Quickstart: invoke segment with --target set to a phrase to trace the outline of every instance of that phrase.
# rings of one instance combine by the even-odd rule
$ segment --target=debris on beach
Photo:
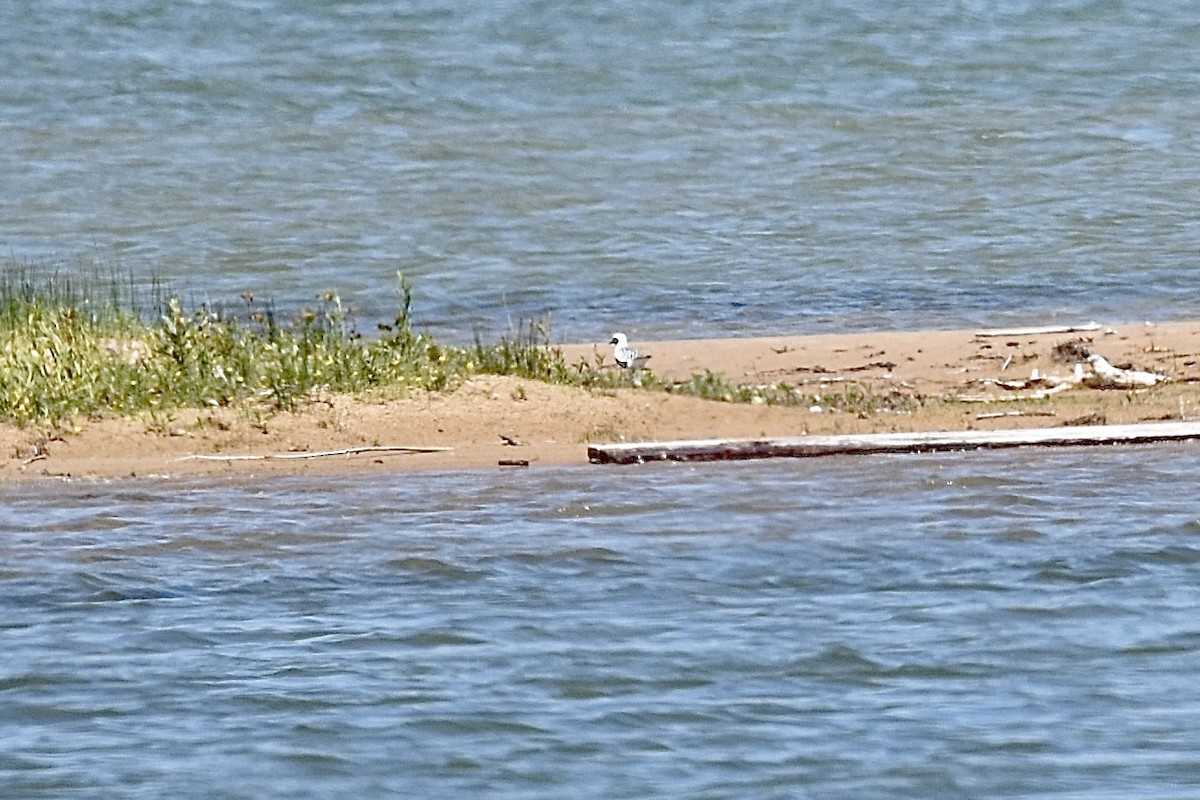
[[[1011,392],[1028,392],[1020,395],[980,396],[961,396],[955,399],[964,402],[991,402],[997,400],[1039,400],[1078,386],[1096,389],[1143,389],[1172,380],[1168,375],[1137,369],[1130,365],[1115,366],[1105,357],[1092,351],[1089,339],[1075,339],[1055,345],[1051,352],[1052,359],[1057,362],[1074,365],[1069,375],[1043,374],[1036,366],[1031,370],[1028,378],[1009,379],[1005,378],[979,378],[977,383]],[[1011,362],[1006,360],[1002,370]]]
[[[1055,361],[1075,364],[1075,380],[1091,388],[1107,389],[1111,388],[1124,389],[1153,386],[1170,380],[1168,376],[1158,373],[1135,369],[1132,364],[1118,366],[1114,365],[1102,355],[1091,350],[1089,345],[1092,341],[1085,339],[1076,339],[1055,345],[1051,354]],[[1084,370],[1083,364],[1089,365],[1091,370],[1090,374]]]
[[[1086,362],[1092,353],[1088,345],[1091,341],[1082,339],[1076,339],[1057,344],[1052,348],[1051,355],[1056,362],[1073,364]]]
[[[1093,353],[1087,359],[1092,368],[1092,373],[1083,380],[1088,387],[1105,389],[1112,388],[1124,389],[1153,386],[1169,380],[1168,376],[1141,370],[1118,367],[1113,365],[1101,355]]]

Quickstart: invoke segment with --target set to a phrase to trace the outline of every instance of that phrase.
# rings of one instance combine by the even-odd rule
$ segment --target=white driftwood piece
[[[1158,383],[1168,381],[1168,376],[1145,371],[1124,369],[1114,366],[1103,357],[1097,354],[1092,354],[1088,359],[1094,374],[1083,381],[1092,388],[1131,388],[1152,386]]]
[[[1016,430],[980,431],[956,431],[815,436],[758,439],[702,440],[594,445],[587,448],[591,463],[633,464],[654,461],[703,461],[755,459],[781,457],[814,457],[831,455],[934,452],[1038,446],[1047,447],[1146,443],[1200,439],[1200,422],[1176,422],[1093,426],[1069,426]]]
[[[979,338],[1000,337],[1013,337],[1047,335],[1083,332],[1094,332],[1102,329],[1099,324],[1093,322],[1080,325],[1050,326],[1020,328],[992,329],[976,331],[974,335]]]

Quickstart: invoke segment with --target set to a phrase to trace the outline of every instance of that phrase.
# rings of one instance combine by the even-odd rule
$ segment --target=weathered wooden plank
[[[633,464],[654,461],[706,461],[885,453],[913,453],[1040,446],[1051,447],[1147,443],[1200,439],[1200,422],[1177,422],[982,431],[948,431],[912,433],[857,434],[753,439],[720,439],[593,445],[588,448],[589,461],[600,464]]]

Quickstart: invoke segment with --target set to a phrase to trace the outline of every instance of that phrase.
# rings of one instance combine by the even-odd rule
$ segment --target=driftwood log
[[[1200,439],[1200,422],[1175,422],[1075,427],[1071,426],[999,431],[969,431],[810,436],[783,438],[678,441],[593,445],[588,448],[589,461],[599,464],[634,464],[655,461],[709,461],[757,459],[783,457],[811,457],[853,454],[914,453],[1037,446],[1048,447],[1146,443]]]

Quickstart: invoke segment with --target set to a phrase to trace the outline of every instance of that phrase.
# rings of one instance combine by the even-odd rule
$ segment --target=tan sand
[[[850,384],[878,394],[896,393],[921,400],[916,412],[860,414],[808,408],[723,403],[636,390],[596,392],[499,377],[478,378],[448,394],[387,401],[335,397],[313,402],[301,413],[260,417],[244,410],[217,409],[183,412],[156,421],[88,420],[69,433],[0,427],[0,480],[55,478],[99,479],[130,476],[263,475],[410,470],[501,469],[500,461],[528,462],[531,468],[586,463],[588,443],[875,432],[988,429],[1200,418],[1200,321],[1196,322],[1107,325],[1099,331],[979,337],[975,331],[931,331],[633,343],[653,356],[648,365],[660,378],[681,379],[710,369],[738,383],[791,385],[811,394],[840,393]],[[1074,365],[1053,359],[1054,346],[1078,339],[1113,363],[1168,375],[1171,381],[1144,390],[1100,389],[1075,386],[1042,399],[1031,399],[1049,384],[1027,381],[1035,368],[1041,376],[1071,376]],[[194,456],[258,456],[395,445],[452,447],[436,454],[372,452],[304,459],[213,461]],[[563,346],[567,359],[612,362],[608,344]]]

